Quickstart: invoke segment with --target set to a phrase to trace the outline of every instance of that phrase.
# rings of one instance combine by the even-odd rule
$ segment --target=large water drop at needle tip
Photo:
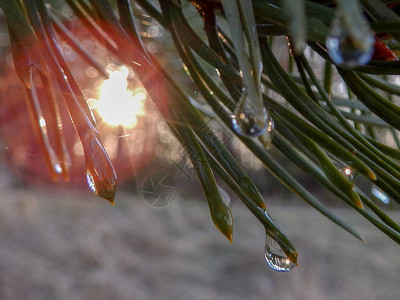
[[[374,38],[371,32],[363,32],[364,37],[361,41],[356,41],[347,28],[346,29],[345,21],[339,13],[334,19],[332,23],[330,32],[326,40],[326,46],[329,55],[333,62],[333,63],[350,68],[354,68],[358,66],[363,65],[369,62],[374,52]]]
[[[250,109],[238,109],[232,116],[232,125],[234,130],[239,134],[243,136],[254,137],[258,137],[273,130],[273,121],[268,113],[264,108],[260,115],[255,113]]]
[[[112,204],[113,204],[117,186],[117,177],[113,166],[107,154],[100,141],[94,133],[90,134],[84,139],[82,144],[84,149],[87,170],[86,177],[89,188],[97,195],[107,200]]]
[[[272,269],[276,271],[283,272],[289,271],[295,267],[297,265],[291,259],[286,256],[282,249],[276,241],[268,235],[266,233],[265,244],[265,258],[268,264]]]

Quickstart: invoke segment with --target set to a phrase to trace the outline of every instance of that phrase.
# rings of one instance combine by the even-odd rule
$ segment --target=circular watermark
[[[155,207],[164,207],[170,204],[174,199],[177,193],[177,187],[174,179],[169,175],[165,173],[160,172],[158,173],[154,173],[150,175],[144,180],[142,188],[142,194],[143,198],[150,206]]]

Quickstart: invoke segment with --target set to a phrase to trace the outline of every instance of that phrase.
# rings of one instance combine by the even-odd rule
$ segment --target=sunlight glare
[[[97,103],[97,109],[99,114],[106,123],[113,126],[121,125],[130,128],[134,127],[137,123],[137,116],[144,114],[144,110],[143,105],[146,98],[146,91],[142,88],[138,88],[133,91],[128,90],[128,82],[127,80],[129,72],[127,67],[124,66],[110,73],[110,78],[104,81],[101,87],[99,99]]]

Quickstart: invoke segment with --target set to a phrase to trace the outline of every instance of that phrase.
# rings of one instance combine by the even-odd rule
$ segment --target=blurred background
[[[357,229],[366,240],[366,244],[355,239],[312,209],[282,195],[277,194],[266,198],[270,214],[294,243],[299,253],[299,265],[289,272],[281,273],[271,270],[264,258],[264,230],[241,203],[233,199],[232,208],[234,215],[234,241],[231,245],[212,224],[205,199],[199,194],[182,196],[184,187],[178,183],[178,194],[169,205],[159,208],[152,207],[136,192],[119,190],[114,207],[88,191],[32,186],[10,185],[10,173],[2,167],[0,214],[0,298],[17,300],[94,299],[291,299],[397,299],[400,294],[398,275],[400,271],[399,250],[397,245],[352,211],[337,207],[332,210]],[[392,217],[400,222],[400,215],[397,211]],[[193,181],[190,188],[198,185]]]
[[[66,111],[61,110],[70,160],[60,164],[69,164],[70,174],[69,182],[62,178],[52,181],[29,119],[17,76],[13,69],[6,26],[0,26],[1,65],[0,102],[0,299],[244,299],[398,299],[400,295],[398,280],[400,269],[399,246],[319,187],[288,162],[272,147],[271,154],[282,164],[292,169],[296,178],[343,219],[359,231],[366,241],[366,245],[355,239],[296,198],[264,169],[261,164],[232,136],[216,122],[194,87],[188,82],[186,88],[191,91],[193,104],[204,111],[208,123],[246,169],[265,197],[270,215],[295,244],[299,254],[299,266],[287,273],[278,273],[269,268],[264,258],[264,232],[262,227],[222,183],[220,188],[230,200],[234,216],[234,242],[231,246],[213,225],[199,183],[183,148],[170,133],[166,124],[160,117],[134,73],[108,56],[82,28],[68,7],[56,1],[49,7],[66,20],[65,24],[95,58],[103,63],[110,76],[106,79],[95,69],[83,63],[67,42],[62,43],[64,54],[85,94],[98,121],[98,128],[104,144],[116,168],[120,184],[114,207],[94,195],[87,187],[83,150]],[[164,66],[173,70],[178,78],[186,69],[177,61],[167,34],[162,27],[146,15],[138,13],[141,33],[149,51],[156,55],[162,53]],[[169,195],[156,192],[159,205],[149,196],[148,181],[160,175],[168,179]],[[386,209],[395,221],[400,222],[400,214],[390,199],[380,196],[375,203]],[[336,92],[344,91],[343,83],[337,82]],[[276,42],[275,47],[286,46],[283,40]],[[282,51],[282,61],[287,57],[287,51]],[[320,68],[315,57],[315,69]]]

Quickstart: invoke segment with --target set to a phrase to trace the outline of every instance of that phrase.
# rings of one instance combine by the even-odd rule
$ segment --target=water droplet
[[[295,267],[296,265],[292,260],[288,258],[279,245],[273,238],[266,234],[265,245],[265,258],[269,266],[274,270],[282,272],[289,271]]]
[[[89,188],[100,197],[104,198],[113,203],[117,187],[117,177],[113,166],[110,159],[105,150],[98,137],[94,134],[90,134],[81,142],[84,150],[87,173],[87,180]]]
[[[235,111],[235,113],[232,117],[232,124],[235,131],[239,134],[244,136],[257,137],[261,136],[265,133],[271,133],[274,127],[273,122],[270,116],[264,108],[261,114],[256,114],[251,108],[247,109],[246,108],[242,108]]]
[[[389,204],[390,202],[390,200],[388,196],[380,189],[376,186],[374,185],[371,190],[372,194],[383,203],[385,204]]]
[[[345,66],[351,68],[368,63],[372,56],[374,49],[374,36],[369,31],[363,34],[364,37],[361,43],[355,41],[355,40],[346,27],[344,18],[339,13],[334,19],[331,26],[330,32],[326,40],[326,46],[330,57],[335,64]]]

